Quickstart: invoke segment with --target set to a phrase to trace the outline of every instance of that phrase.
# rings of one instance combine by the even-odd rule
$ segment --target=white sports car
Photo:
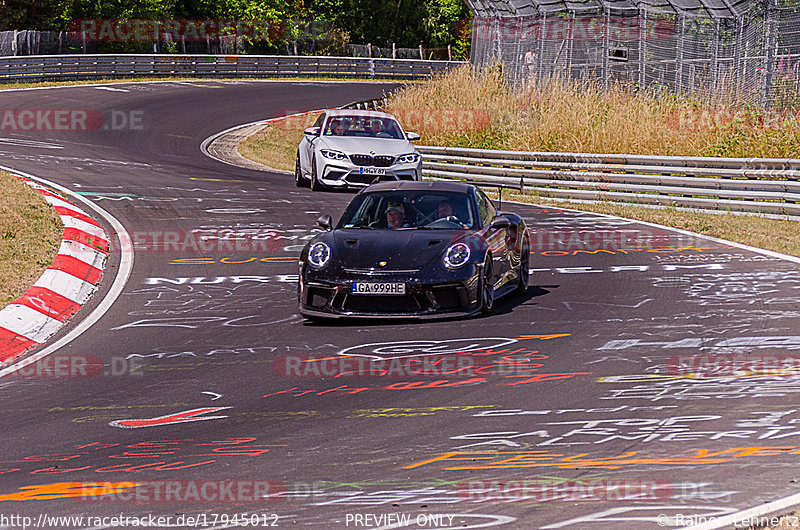
[[[394,116],[383,112],[360,110],[327,110],[317,119],[313,126],[305,129],[303,138],[298,147],[295,171],[295,182],[298,187],[309,185],[314,191],[326,188],[361,188],[367,186],[377,179],[384,180],[420,180],[422,163],[420,154],[410,142],[420,138],[419,134],[404,131]]]

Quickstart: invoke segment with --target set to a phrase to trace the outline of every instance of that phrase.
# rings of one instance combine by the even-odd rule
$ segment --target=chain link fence
[[[538,82],[555,77],[592,80],[606,85],[610,82],[621,82],[648,89],[661,89],[704,99],[722,99],[766,108],[794,106],[800,102],[800,5],[796,0],[752,0],[733,2],[720,0],[717,8],[703,7],[703,1],[693,1],[694,9],[679,9],[687,0],[669,0],[656,5],[644,0],[563,3],[555,12],[553,3],[536,0],[525,9],[497,0],[469,0],[477,14],[473,22],[471,62],[485,68],[501,61],[506,79],[513,84]]]

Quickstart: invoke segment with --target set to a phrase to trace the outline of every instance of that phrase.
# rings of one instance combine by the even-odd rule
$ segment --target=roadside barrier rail
[[[466,63],[457,61],[444,61],[349,57],[309,56],[219,55],[144,55],[119,54],[115,55],[70,55],[6,56],[0,57],[0,83],[96,79],[146,76],[161,77],[175,76],[190,77],[331,77],[385,79],[422,79]]]
[[[423,158],[423,175],[434,178],[466,180],[491,184],[504,184],[545,197],[597,201],[633,203],[718,211],[729,211],[783,215],[793,217],[800,215],[800,159],[725,158],[636,155],[504,151],[449,147],[418,146]]]

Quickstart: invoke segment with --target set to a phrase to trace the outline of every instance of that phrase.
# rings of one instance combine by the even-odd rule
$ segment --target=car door
[[[481,224],[484,228],[486,242],[492,254],[493,262],[493,272],[497,278],[505,278],[510,270],[509,250],[506,243],[507,239],[507,229],[496,229],[490,227],[492,219],[497,215],[497,211],[489,198],[480,189],[476,189],[476,197],[478,205],[478,212]]]
[[[304,135],[298,150],[301,158],[301,166],[305,175],[310,177],[313,160],[315,144],[318,142],[320,135],[315,136]],[[326,113],[322,113],[313,124],[312,127],[318,127],[321,132],[326,116]]]

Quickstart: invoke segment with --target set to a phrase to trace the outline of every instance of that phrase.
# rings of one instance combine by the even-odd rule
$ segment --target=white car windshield
[[[373,138],[400,139],[404,138],[402,131],[399,125],[394,119],[386,117],[379,117],[359,115],[337,115],[330,118],[325,127],[324,136],[368,137]]]

